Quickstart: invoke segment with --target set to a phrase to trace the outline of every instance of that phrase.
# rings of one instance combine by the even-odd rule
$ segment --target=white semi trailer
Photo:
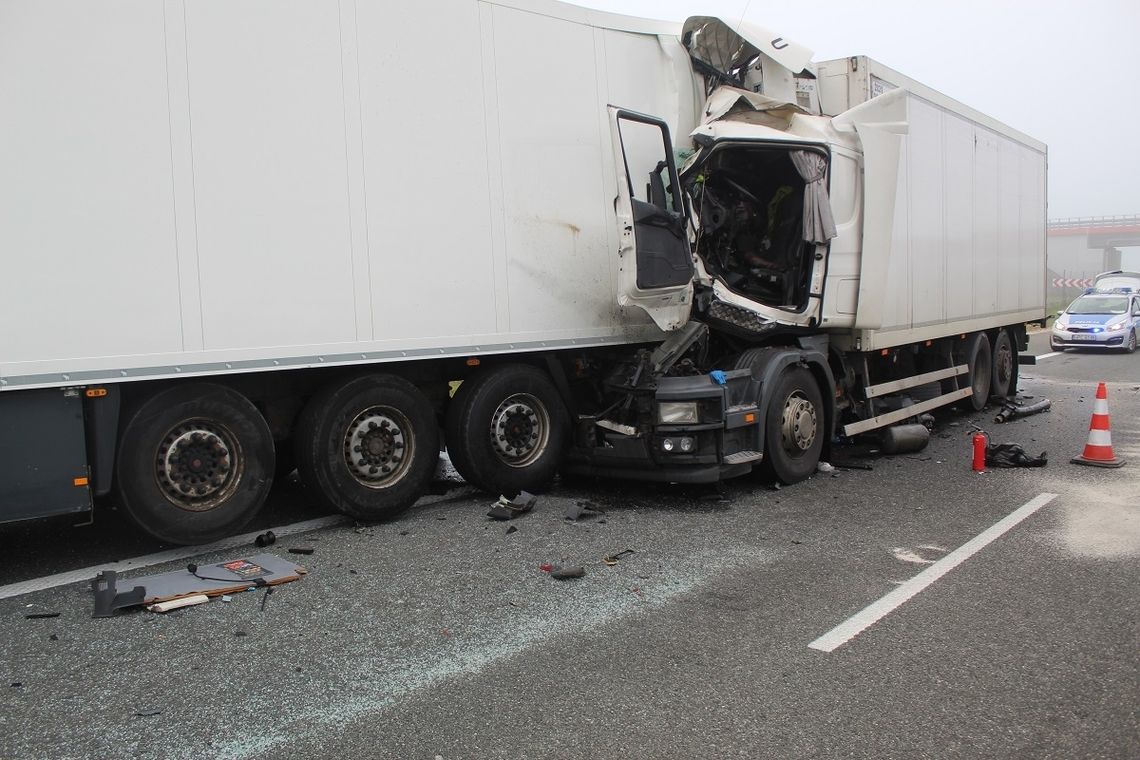
[[[443,444],[467,480],[494,493],[542,489],[559,470],[679,482],[710,482],[766,467],[786,483],[808,476],[835,434],[854,436],[960,400],[979,407],[1013,390],[1027,322],[1045,317],[1045,145],[863,57],[812,64],[810,51],[764,30],[700,16],[678,25],[603,14],[548,0],[460,0],[399,4],[349,0],[44,2],[8,0],[0,15],[0,521],[88,511],[99,497],[114,499],[144,531],[171,543],[202,543],[239,529],[263,506],[275,472],[294,467],[314,497],[358,519],[388,518],[414,503],[426,490]]]

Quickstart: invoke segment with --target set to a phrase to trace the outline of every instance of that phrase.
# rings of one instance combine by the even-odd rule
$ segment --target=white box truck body
[[[762,29],[700,17],[680,25],[615,16],[546,0],[447,0],[421,4],[185,1],[53,4],[14,0],[0,8],[0,245],[0,520],[86,511],[96,496],[114,498],[144,531],[168,542],[195,543],[234,531],[262,506],[275,472],[297,469],[306,488],[334,508],[367,520],[396,514],[424,493],[443,442],[462,475],[494,493],[543,488],[559,469],[670,481],[707,482],[746,473],[761,462],[788,483],[809,475],[839,424],[848,436],[903,420],[945,403],[1011,392],[1026,320],[1044,317],[1044,146],[889,72],[900,92],[873,98],[849,61],[810,65],[810,51]],[[841,89],[848,97],[841,114],[826,112]]]

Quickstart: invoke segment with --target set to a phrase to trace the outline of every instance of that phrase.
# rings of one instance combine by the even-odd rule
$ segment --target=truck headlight
[[[658,420],[660,424],[695,424],[699,421],[698,414],[698,406],[696,402],[660,402],[658,406]]]

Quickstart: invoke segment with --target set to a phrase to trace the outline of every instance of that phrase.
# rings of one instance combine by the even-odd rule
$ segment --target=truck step
[[[844,426],[843,430],[844,436],[851,436],[901,421],[968,397],[973,393],[973,388],[968,388],[961,389],[887,413],[853,423]]]
[[[957,366],[933,371],[897,380],[865,387],[865,397],[869,399],[897,392],[903,390],[947,379],[968,373],[968,367],[965,363]]]
[[[752,451],[742,451],[727,455],[724,458],[724,464],[731,465],[744,464],[761,460],[763,456],[762,452]]]

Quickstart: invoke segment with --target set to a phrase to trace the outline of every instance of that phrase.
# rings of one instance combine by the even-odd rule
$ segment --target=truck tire
[[[430,402],[414,385],[396,376],[375,373],[328,386],[311,399],[302,412],[294,434],[297,471],[303,485],[325,506],[359,520],[373,521],[392,518],[410,507],[428,488],[439,457],[439,437],[435,414]]]
[[[765,413],[765,459],[761,470],[786,484],[802,481],[816,471],[825,438],[825,413],[821,394],[815,379],[807,369],[801,366],[788,367],[778,378]]]
[[[1007,329],[1000,329],[997,334],[993,345],[992,360],[991,395],[1005,399],[1011,392],[1016,378],[1017,362],[1017,354]]]
[[[188,545],[212,542],[240,530],[261,508],[270,490],[274,468],[274,450],[271,432],[260,412],[246,397],[222,385],[195,383],[168,388],[150,396],[127,412],[118,448],[115,475],[116,498],[132,521],[148,534],[167,543]]]
[[[462,383],[453,400],[446,419],[446,440],[448,453],[455,468],[467,481],[483,490],[513,497],[520,491],[540,492],[549,486],[559,467],[569,431],[569,418],[563,401],[552,381],[542,371],[527,365],[507,365],[491,369]]]
[[[969,380],[972,393],[968,398],[971,408],[975,411],[980,411],[984,408],[990,397],[992,376],[992,361],[989,338],[985,333],[980,332],[973,335],[969,342],[967,351],[969,374]]]

